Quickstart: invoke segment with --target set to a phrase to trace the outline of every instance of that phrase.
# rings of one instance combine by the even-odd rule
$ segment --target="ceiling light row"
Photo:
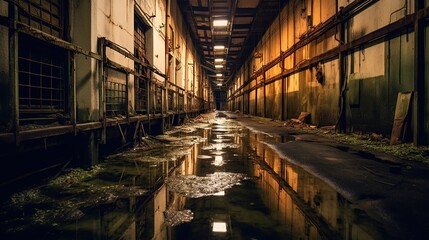
[[[226,27],[228,24],[228,20],[222,19],[218,19],[213,21],[213,26],[216,27]]]
[[[228,26],[229,21],[227,20],[222,19],[218,19],[213,21],[213,27],[224,27]],[[219,64],[224,62],[224,59],[222,58],[217,58],[213,61],[216,63],[215,68],[218,69],[223,68],[223,65]],[[226,46],[222,45],[215,45],[214,48],[214,50],[224,50]],[[217,72],[216,77],[223,77],[223,75],[222,73],[218,73]],[[217,83],[217,86],[221,86],[224,84],[220,83]]]

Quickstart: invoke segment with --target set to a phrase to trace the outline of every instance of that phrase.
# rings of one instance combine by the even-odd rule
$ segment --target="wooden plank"
[[[400,92],[399,94],[398,92],[397,102],[395,112],[394,121],[392,129],[391,137],[390,142],[392,145],[400,143],[404,138],[405,129],[406,123],[408,120],[410,106],[413,93],[414,92]]]

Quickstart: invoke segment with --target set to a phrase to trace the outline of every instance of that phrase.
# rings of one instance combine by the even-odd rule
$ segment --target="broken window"
[[[67,106],[66,99],[68,91],[67,85],[67,51],[48,42],[36,39],[25,34],[19,34],[18,61],[19,87],[19,105],[20,119],[21,123],[29,123],[39,120],[53,120],[64,119],[67,112]],[[18,2],[19,16],[19,21],[32,27],[59,38],[64,39],[64,20],[63,1],[59,0],[21,0]]]
[[[147,103],[148,96],[147,95],[147,82],[149,77],[147,68],[141,64],[135,61],[135,71],[141,76],[136,76],[135,81],[135,107],[137,113],[147,113],[148,104]],[[146,62],[146,38],[145,33],[146,35],[147,28],[140,19],[136,15],[135,19],[134,30],[134,54],[137,58],[143,62]]]

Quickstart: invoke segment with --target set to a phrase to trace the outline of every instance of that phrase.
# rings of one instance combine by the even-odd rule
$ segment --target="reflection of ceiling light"
[[[213,26],[216,27],[224,27],[228,25],[228,20],[214,20],[213,22]]]
[[[221,191],[219,192],[214,194],[214,196],[225,196],[225,191]]]
[[[216,76],[218,77],[222,77],[222,74],[221,73],[217,73]]]
[[[213,165],[218,166],[222,166],[224,164],[223,157],[224,156],[217,155],[215,156],[215,160],[213,164]]]
[[[218,83],[217,86],[222,86],[222,84],[220,83]]]
[[[215,232],[227,232],[226,223],[224,222],[214,222],[213,225],[212,231]]]
[[[223,62],[223,59],[221,58],[217,58],[216,57],[215,62]]]
[[[215,65],[215,68],[223,68],[223,65]]]
[[[225,49],[225,46],[221,45],[215,45],[214,48],[216,50],[221,50]]]

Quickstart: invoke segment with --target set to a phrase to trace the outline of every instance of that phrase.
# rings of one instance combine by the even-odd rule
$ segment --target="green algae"
[[[402,143],[394,145],[390,145],[389,139],[385,138],[378,134],[377,137],[373,137],[374,134],[343,133],[338,133],[331,131],[327,131],[320,129],[303,129],[301,130],[297,130],[297,132],[312,133],[321,136],[330,138],[342,143],[361,147],[365,149],[374,151],[383,152],[405,160],[415,161],[424,163],[429,165],[429,146],[416,146],[411,143]]]

